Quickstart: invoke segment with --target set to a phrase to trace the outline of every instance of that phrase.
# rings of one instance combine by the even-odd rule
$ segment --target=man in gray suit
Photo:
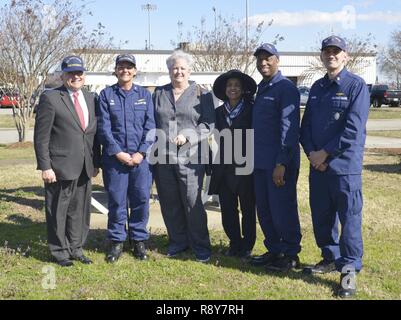
[[[85,70],[82,59],[76,56],[69,56],[64,59],[61,65],[63,86],[54,90],[44,92],[41,96],[37,110],[34,134],[34,144],[37,162],[37,169],[41,170],[45,188],[45,205],[48,240],[48,244],[52,255],[60,266],[67,267],[73,265],[73,259],[85,264],[92,264],[91,260],[84,255],[82,248],[84,244],[89,230],[90,216],[91,178],[96,176],[99,171],[99,150],[95,137],[97,124],[95,114],[95,96],[83,89],[85,81]]]

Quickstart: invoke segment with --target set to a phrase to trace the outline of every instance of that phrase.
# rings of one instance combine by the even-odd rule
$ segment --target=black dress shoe
[[[134,241],[133,249],[132,251],[134,256],[139,259],[142,260],[147,260],[148,258],[146,251],[145,243],[141,241],[136,241],[135,243]]]
[[[115,242],[113,241],[109,252],[108,253],[106,257],[106,261],[109,263],[115,263],[120,257],[122,253],[123,249],[123,243],[121,242]]]
[[[336,269],[334,261],[331,261],[323,259],[323,260],[313,266],[309,266],[304,268],[303,271],[306,274],[324,274],[336,271]]]
[[[293,256],[281,254],[272,264],[266,265],[266,271],[267,271],[287,272],[293,269],[299,268],[300,264],[299,258],[297,255]]]
[[[74,260],[78,261],[84,264],[92,264],[93,262],[93,261],[84,255],[82,255],[78,257],[73,257],[73,261]]]
[[[240,252],[240,250],[234,247],[229,247],[229,249],[225,252],[224,253],[225,256],[232,257],[239,256]]]
[[[178,250],[169,250],[167,253],[167,257],[170,258],[174,258],[181,254],[182,253],[187,252],[185,251],[189,250],[189,247],[185,247],[185,248]]]
[[[241,250],[239,253],[239,257],[242,259],[250,259],[251,257],[252,250]]]
[[[274,254],[269,252],[266,252],[266,253],[259,256],[255,256],[250,259],[249,263],[254,266],[264,266],[272,264],[279,256],[278,254]]]
[[[57,264],[61,266],[62,267],[69,267],[74,265],[73,261],[70,260],[70,259],[67,259],[63,260],[57,261]]]
[[[340,281],[340,288],[337,293],[337,296],[341,298],[351,298],[356,295],[356,277],[355,272],[350,272],[352,273],[341,274]]]

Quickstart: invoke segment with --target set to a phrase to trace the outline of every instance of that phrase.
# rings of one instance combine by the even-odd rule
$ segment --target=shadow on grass
[[[255,267],[250,265],[246,259],[242,259],[235,257],[228,257],[223,254],[223,252],[228,249],[220,244],[218,245],[212,245],[212,255],[210,261],[204,265],[214,265],[219,267],[238,270],[242,272],[255,274],[256,275],[265,275],[271,277],[275,277],[283,279],[300,280],[306,283],[316,285],[322,285],[330,289],[334,292],[338,289],[339,282],[317,276],[306,275],[301,270],[308,265],[304,264],[301,264],[300,269],[294,271],[284,272],[266,272],[263,267]],[[195,256],[191,249],[188,249],[173,258],[167,258],[167,252],[168,242],[167,235],[152,235],[150,241],[154,245],[153,250],[155,250],[159,253],[165,255],[167,260],[168,259],[183,261],[195,261]],[[149,250],[152,250],[151,245]]]
[[[51,257],[49,252],[48,252],[46,240],[46,224],[43,222],[35,222],[28,218],[18,215],[11,215],[7,217],[8,222],[4,221],[0,222],[0,245],[2,249],[6,249],[9,254],[19,254],[25,257],[32,257],[40,261],[50,261]]]
[[[0,248],[7,249],[10,254],[18,254],[24,257],[32,257],[38,261],[47,262],[54,262],[47,246],[46,223],[33,221],[29,218],[18,215],[11,215],[6,219],[11,222],[4,221],[0,222]],[[319,284],[329,288],[334,292],[338,285],[336,281],[319,277],[314,277],[303,274],[301,271],[294,271],[282,273],[266,273],[263,268],[254,267],[249,265],[247,261],[236,258],[224,256],[223,252],[225,248],[222,244],[212,245],[212,256],[210,261],[204,265],[216,266],[240,271],[257,275],[265,275],[284,279],[301,280],[309,284],[317,285]],[[107,230],[101,229],[94,229],[89,231],[87,241],[84,247],[84,251],[100,253],[106,255],[109,243],[106,239],[107,234]],[[160,232],[153,232],[147,243],[147,247],[151,254],[162,254],[167,260],[168,239],[167,234]],[[183,253],[171,259],[183,261],[195,261],[195,256],[191,250],[188,250]],[[124,244],[124,252],[129,253],[131,249],[128,240]]]
[[[13,202],[22,205],[32,207],[33,209],[42,210],[44,206],[44,191],[43,187],[20,187],[22,188],[8,189],[0,189],[0,197],[3,201],[8,202]],[[43,197],[43,199],[35,199],[29,198],[29,195],[33,195]]]
[[[401,164],[367,164],[369,165],[364,165],[364,169],[369,171],[383,173],[396,173],[401,174]]]

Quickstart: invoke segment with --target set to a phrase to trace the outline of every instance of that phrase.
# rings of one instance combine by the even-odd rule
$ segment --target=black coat
[[[226,111],[223,105],[219,107],[215,110],[216,116],[215,128],[219,131],[226,129],[230,129],[233,137],[232,156],[233,164],[224,164],[224,140],[220,139],[220,164],[211,164],[211,180],[208,194],[218,194],[223,181],[224,180],[228,181],[228,185],[224,185],[223,188],[229,187],[235,194],[238,190],[238,188],[247,188],[252,190],[253,186],[253,174],[247,175],[236,175],[235,170],[236,168],[246,166],[243,164],[239,164],[235,163],[234,152],[234,129],[242,129],[242,155],[245,156],[246,146],[246,129],[252,129],[252,104],[245,102],[246,104],[242,111],[232,122],[231,126],[229,126],[226,120]],[[247,160],[252,160],[253,155],[248,155]]]
[[[41,96],[36,115],[34,134],[34,144],[37,161],[37,170],[44,170],[53,169],[58,180],[74,180],[78,178],[84,168],[89,178],[91,178],[95,167],[100,167],[100,153],[99,146],[95,140],[97,124],[95,113],[95,96],[92,94],[82,89],[83,94],[88,108],[89,116],[88,124],[86,130],[82,129],[79,118],[72,101],[66,88],[63,86],[54,90],[44,92]]]

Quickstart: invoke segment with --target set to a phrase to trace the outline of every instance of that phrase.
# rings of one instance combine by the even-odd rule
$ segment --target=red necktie
[[[74,106],[80,120],[81,125],[84,130],[85,130],[86,126],[85,125],[85,121],[83,111],[78,99],[79,92],[74,92],[73,94],[74,102]]]

